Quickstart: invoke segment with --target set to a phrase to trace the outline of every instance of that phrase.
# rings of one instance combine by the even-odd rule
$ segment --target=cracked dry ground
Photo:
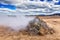
[[[53,17],[46,17],[48,16],[44,17],[41,16],[40,18],[46,22],[48,26],[53,28],[56,32],[55,33],[51,35],[50,33],[50,35],[38,36],[39,35],[33,36],[27,35],[26,32],[22,31],[24,32],[16,32],[11,29],[7,28],[1,26],[0,29],[0,40],[60,40],[60,17],[59,16]],[[23,33],[23,34],[22,35],[22,33]]]

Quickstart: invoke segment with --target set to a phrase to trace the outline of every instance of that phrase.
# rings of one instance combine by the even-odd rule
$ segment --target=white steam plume
[[[6,25],[6,26],[11,28],[17,31],[23,29],[25,29],[30,21],[34,19],[36,17],[26,16],[25,15],[23,16],[17,15],[13,16],[1,15],[0,16],[0,25]]]

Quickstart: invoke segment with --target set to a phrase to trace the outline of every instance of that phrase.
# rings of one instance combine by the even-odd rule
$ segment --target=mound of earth
[[[24,30],[17,32],[10,28],[8,28],[4,26],[0,26],[0,40],[60,40],[60,17],[56,18],[57,17],[53,18],[55,17],[40,17],[45,23],[46,21],[47,26],[49,26],[49,28],[52,28],[57,32],[53,34],[43,35],[45,36],[33,35],[29,35],[29,33],[28,32]]]

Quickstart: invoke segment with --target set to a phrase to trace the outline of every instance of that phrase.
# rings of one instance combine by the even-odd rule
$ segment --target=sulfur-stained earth
[[[3,27],[5,26],[0,26],[0,40],[60,40],[60,16],[50,16],[52,17],[48,16],[40,16],[39,18],[45,21],[49,27],[52,27],[55,31],[55,33],[54,34],[50,34],[42,36],[37,35],[33,36],[32,35],[28,35],[27,32],[23,31],[19,32],[17,32],[9,28]]]

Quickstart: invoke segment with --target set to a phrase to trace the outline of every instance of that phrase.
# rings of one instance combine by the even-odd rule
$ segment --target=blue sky
[[[37,15],[38,14],[38,15],[50,15],[50,14],[53,14],[56,11],[56,12],[60,12],[60,7],[56,8],[56,9],[53,7],[52,6],[49,7],[49,4],[44,4],[43,6],[40,6],[41,4],[39,5],[39,4],[35,4],[33,5],[33,3],[30,3],[30,4],[29,3],[26,3],[26,4],[25,3],[24,4],[21,4],[21,2],[22,0],[8,0],[8,1],[7,0],[5,1],[5,0],[0,0],[0,15],[1,13],[5,13],[5,14],[25,14],[25,15],[30,14],[30,15]],[[42,7],[47,6],[43,9]],[[55,4],[60,4],[60,2]],[[5,9],[9,9],[9,10],[5,10]],[[48,12],[51,12],[51,13],[48,13]],[[46,9],[45,11],[44,9]],[[50,9],[52,9],[52,11]],[[47,9],[48,11],[46,11]],[[14,11],[11,11],[14,10]],[[3,8],[1,9],[1,8]],[[4,8],[6,8],[4,9]],[[53,5],[54,6],[54,5]],[[56,10],[57,9],[57,10]],[[46,12],[45,12],[46,11]],[[45,12],[45,13],[44,12]],[[46,12],[47,12],[47,13]]]
[[[7,8],[13,10],[14,10],[17,8],[13,5],[11,5],[7,4],[9,5],[0,3],[0,8]]]

